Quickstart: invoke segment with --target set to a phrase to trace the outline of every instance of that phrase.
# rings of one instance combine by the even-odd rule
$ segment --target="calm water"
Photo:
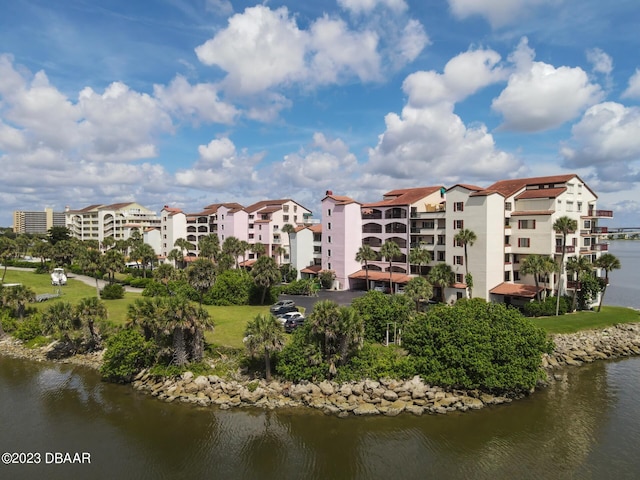
[[[610,273],[610,285],[607,290],[604,300],[605,304],[627,306],[636,308],[640,308],[640,241],[611,241],[609,245],[609,252],[616,256],[620,259],[622,269],[614,271]]]
[[[272,412],[249,409],[223,411],[216,409],[164,403],[137,393],[128,387],[102,383],[95,372],[63,365],[34,363],[0,357],[0,452],[40,452],[44,461],[39,465],[0,465],[0,479],[133,478],[137,479],[208,478],[233,479],[375,479],[379,478],[560,479],[640,479],[640,358],[600,363],[564,371],[565,378],[529,398],[508,405],[462,414],[339,419],[306,409]],[[637,272],[640,268],[640,242],[611,242],[610,251],[621,259],[623,269],[613,272],[605,303],[640,307]],[[46,452],[89,452],[91,465],[44,465]]]

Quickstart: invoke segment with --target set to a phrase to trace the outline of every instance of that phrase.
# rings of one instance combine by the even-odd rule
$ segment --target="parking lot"
[[[312,312],[314,303],[323,300],[332,300],[341,305],[349,306],[354,299],[363,295],[367,292],[363,291],[338,291],[320,290],[317,296],[285,295],[280,295],[278,300],[293,300],[297,306],[305,308],[305,316],[308,316]]]

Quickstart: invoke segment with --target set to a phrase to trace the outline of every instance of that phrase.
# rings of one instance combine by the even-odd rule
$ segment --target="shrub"
[[[405,351],[395,345],[385,346],[378,344],[367,342],[360,351],[353,356],[349,363],[338,368],[338,372],[336,376],[336,381],[342,382],[351,381],[357,381],[369,378],[374,379],[386,378],[403,379],[413,377],[416,373],[412,358],[407,356]]]
[[[414,305],[411,299],[403,295],[386,295],[381,292],[375,291],[369,291],[364,295],[353,300],[352,306],[360,315],[364,319],[365,329],[365,339],[372,342],[382,343],[386,336],[387,324],[395,324],[400,328],[407,322],[414,309]]]
[[[523,312],[526,316],[530,317],[551,316],[555,315],[556,309],[556,297],[547,297],[544,302],[533,301],[524,305]],[[563,315],[567,313],[572,301],[564,296],[560,298],[559,309],[559,315]]]
[[[147,297],[167,297],[170,295],[168,287],[164,284],[156,281],[148,282],[142,293],[142,296]]]
[[[125,383],[130,382],[134,375],[142,369],[151,365],[155,355],[155,347],[153,343],[149,341],[145,341],[144,337],[135,329],[124,329],[110,337],[106,343],[106,350],[103,357],[103,364],[100,370],[101,373],[107,380],[119,383]]]
[[[312,295],[314,292],[314,280],[309,278],[303,279],[295,280],[285,285],[280,285],[280,293],[292,295]]]
[[[11,316],[8,311],[2,310],[0,313],[0,320],[2,328],[5,333],[10,333],[16,330],[18,320]]]
[[[297,270],[289,263],[280,266],[280,271],[283,283],[294,281],[297,277]]]
[[[107,284],[101,291],[101,298],[106,300],[115,299],[120,299],[124,298],[125,290],[123,286],[114,282],[113,284]]]
[[[276,353],[276,363],[275,368],[277,373],[286,379],[291,381],[298,382],[302,380],[317,381],[324,380],[329,370],[328,364],[322,361],[322,356],[317,344],[309,342],[309,330],[308,324],[295,330],[291,337],[291,341],[286,345],[282,351]]]
[[[13,335],[20,340],[26,342],[35,338],[43,334],[43,330],[41,320],[39,315],[33,315],[23,320],[18,322],[15,329]]]
[[[323,289],[331,289],[335,280],[336,276],[334,271],[330,270],[323,270],[318,273],[318,278]]]
[[[404,333],[404,346],[413,357],[417,372],[429,383],[457,388],[475,389],[479,388],[491,391],[529,391],[544,374],[541,370],[541,354],[553,351],[553,343],[548,339],[544,330],[534,325],[516,310],[501,304],[474,302],[462,302],[453,306],[440,305],[433,308],[427,313],[418,315],[408,323]]]
[[[130,286],[137,288],[145,288],[150,284],[154,282],[155,281],[151,278],[132,278],[129,282]]]
[[[226,270],[217,277],[214,285],[205,295],[203,300],[205,304],[218,305],[247,305],[249,302],[251,288],[253,284],[252,278],[243,270]]]

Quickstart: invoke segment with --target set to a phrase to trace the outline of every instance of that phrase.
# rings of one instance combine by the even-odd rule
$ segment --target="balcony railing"
[[[571,245],[566,245],[565,248],[565,253],[575,253],[575,246]],[[563,249],[562,245],[557,245],[556,248],[556,253],[562,253]]]
[[[611,210],[596,210],[590,209],[588,212],[588,216],[591,217],[599,217],[612,218],[613,216],[613,211]]]
[[[608,251],[608,247],[609,245],[605,243],[601,243],[603,244],[596,244],[595,246],[595,250],[598,251]]]
[[[592,227],[591,233],[596,234],[607,234],[608,232],[608,227],[594,227],[593,229]]]

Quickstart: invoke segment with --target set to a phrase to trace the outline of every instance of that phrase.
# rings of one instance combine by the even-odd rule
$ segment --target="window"
[[[327,256],[330,257],[331,257],[331,249],[328,249],[327,252]]]
[[[510,217],[505,217],[504,224],[505,227],[510,227]]]
[[[258,229],[261,230],[262,229],[262,225],[259,225]]]
[[[589,220],[585,220],[584,223],[584,228],[587,229],[591,229],[591,221]]]
[[[586,237],[585,239],[584,237],[584,246],[590,246],[591,244],[591,239],[590,237]]]
[[[454,211],[463,211],[464,209],[464,202],[455,202],[454,205]]]
[[[283,212],[287,213],[288,211],[289,213],[289,205],[283,205]]]
[[[462,256],[454,256],[454,264],[457,265],[463,265],[464,263],[464,257]]]
[[[328,209],[327,212],[327,216],[331,216],[331,209]]]
[[[294,205],[293,209],[294,213],[297,212],[297,205]]]
[[[504,281],[510,281],[511,279],[511,272],[509,271],[505,271],[504,274]]]
[[[328,236],[327,239],[327,243],[331,243],[331,236]]]
[[[504,244],[507,246],[511,245],[510,244],[510,236],[508,235],[507,234],[504,238]]]
[[[289,215],[283,215],[283,220],[284,222],[288,222],[289,220]]]
[[[327,226],[328,230],[331,230],[331,222],[328,222]]]
[[[513,274],[514,281],[519,281],[520,279],[520,272],[518,271],[514,271]]]
[[[582,211],[582,202],[577,202],[577,211],[580,212]]]
[[[433,220],[429,220],[427,221],[423,221],[422,224],[422,229],[434,229],[435,227],[435,223]]]
[[[261,241],[262,241],[262,237],[263,236],[259,235],[258,240]]]
[[[167,237],[166,233],[165,235],[164,233],[163,238],[166,239]]]
[[[505,202],[505,210],[507,211],[511,211],[512,209],[512,203],[510,202]]]
[[[250,220],[253,220],[254,219],[254,215],[252,214],[248,216],[249,221]]]
[[[527,248],[531,247],[530,246],[530,238],[519,238],[518,241],[518,247]]]
[[[254,239],[254,234],[252,233],[251,232],[248,236],[248,237],[250,240]]]
[[[438,235],[437,244],[438,245],[445,245],[445,235]]]
[[[457,239],[454,236],[453,241],[453,246],[456,247],[462,247],[463,245],[462,241]]]
[[[519,255],[515,254],[513,256],[513,263],[515,264],[519,264],[519,257],[520,259]]]
[[[511,263],[511,254],[508,254],[508,253],[504,255],[504,262],[507,263]]]
[[[573,212],[574,206],[574,202],[570,201],[567,201],[566,204],[566,211],[569,212]]]
[[[464,224],[463,220],[454,220],[453,223],[453,228],[456,229],[462,229],[464,228]]]
[[[438,251],[437,254],[437,261],[440,262],[444,262],[445,260],[445,252],[443,251]]]
[[[456,274],[456,283],[464,283],[463,275],[461,274]]]
[[[253,229],[254,228],[254,224],[252,223],[249,224],[249,229]]]
[[[331,263],[326,264],[328,265],[328,270],[331,270]]]
[[[518,228],[521,229],[535,229],[536,227],[536,220],[519,220],[518,223]]]

